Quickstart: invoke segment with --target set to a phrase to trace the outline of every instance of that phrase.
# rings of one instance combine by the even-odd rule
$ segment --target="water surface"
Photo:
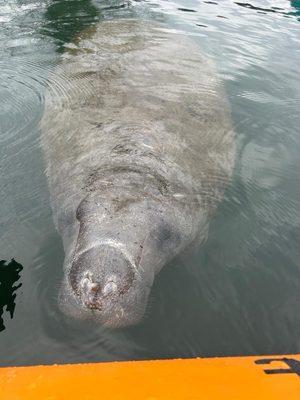
[[[299,174],[300,160],[299,109],[300,93],[299,72],[300,50],[300,2],[295,0],[236,2],[231,0],[215,1],[180,0],[176,1],[95,1],[81,0],[33,1],[1,0],[0,5],[0,184],[1,194],[0,217],[0,260],[9,262],[13,258],[23,266],[17,283],[6,281],[7,297],[3,299],[3,285],[0,286],[4,328],[0,333],[0,365],[177,357],[287,353],[300,352],[300,189]],[[222,203],[212,221],[208,241],[195,254],[179,258],[161,272],[154,286],[146,318],[140,325],[125,330],[109,331],[90,323],[69,320],[59,313],[56,303],[57,287],[62,275],[63,252],[60,238],[53,224],[42,155],[39,145],[39,123],[43,110],[43,98],[47,84],[57,78],[53,72],[61,54],[81,31],[104,20],[124,17],[157,20],[170,29],[179,30],[197,42],[199,50],[214,58],[226,88],[236,134],[237,154],[235,171]],[[15,308],[12,314],[5,307],[15,293]],[[57,81],[56,88],[64,95],[63,79]]]

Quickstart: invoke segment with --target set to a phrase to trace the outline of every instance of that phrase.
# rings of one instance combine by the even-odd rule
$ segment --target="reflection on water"
[[[252,3],[240,2],[235,2],[235,4],[239,5],[239,6],[254,10],[255,10],[259,13],[263,14],[268,13],[275,13],[280,14],[286,17],[293,16],[299,16],[300,11],[300,1],[298,0],[291,0],[290,3],[292,7],[296,9],[296,11],[286,11],[285,7],[269,6],[271,7],[265,8],[260,6],[261,2],[257,3],[257,5],[251,4]]]
[[[279,7],[275,7],[265,8],[253,5],[249,3],[239,2],[235,2],[235,4],[239,5],[239,6],[262,12],[268,12],[279,13],[283,13],[280,11],[285,10]]]
[[[300,254],[299,250],[300,230],[299,133],[300,117],[299,52],[300,44],[299,21],[300,1],[272,0],[242,2],[181,0],[115,1],[57,1],[9,0],[0,4],[0,160],[0,187],[2,195],[0,210],[0,260],[16,258],[24,267],[22,274],[22,290],[18,290],[14,315],[0,335],[1,365],[149,358],[300,352]],[[92,324],[69,320],[59,313],[56,302],[58,285],[62,275],[63,252],[60,238],[54,230],[41,151],[39,145],[39,121],[43,112],[44,89],[54,78],[53,71],[59,60],[59,55],[81,31],[102,20],[123,17],[155,19],[171,29],[178,30],[193,37],[201,50],[214,58],[226,86],[236,133],[238,150],[235,173],[217,213],[213,218],[207,243],[194,254],[185,254],[163,270],[155,284],[146,318],[140,325],[120,331],[108,331]],[[61,78],[56,87],[64,95],[65,83]],[[5,285],[12,290],[18,283],[9,286],[9,281],[5,279]]]
[[[294,11],[286,11],[286,7],[276,7],[278,6],[263,7],[261,6],[262,2],[261,1],[256,3],[257,4],[246,2],[234,2],[234,4],[238,5],[238,6],[253,10],[257,11],[256,12],[261,14],[274,13],[280,14],[286,17],[291,16],[299,16],[300,4],[299,0],[291,0],[291,6],[297,10],[296,12]],[[196,10],[188,8],[180,7],[178,9],[179,11],[192,12],[197,12]],[[212,1],[205,1],[203,2],[207,4],[218,5],[219,3]],[[216,17],[227,18],[221,15],[219,15]],[[264,2],[267,3],[269,2]]]
[[[20,273],[23,268],[21,264],[12,259],[8,264],[5,260],[0,260],[0,331],[4,330],[5,328],[4,322],[2,317],[4,310],[4,306],[6,311],[10,314],[11,320],[13,317],[16,304],[16,291],[22,286],[22,282],[17,285],[13,285],[20,279]]]

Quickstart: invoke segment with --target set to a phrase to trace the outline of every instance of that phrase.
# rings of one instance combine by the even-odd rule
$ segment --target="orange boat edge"
[[[116,400],[194,400],[198,399],[205,400],[221,399],[226,400],[288,400],[300,400],[300,354],[294,355],[206,358],[118,362],[37,366],[0,368],[0,400],[7,400],[95,400],[103,399]]]

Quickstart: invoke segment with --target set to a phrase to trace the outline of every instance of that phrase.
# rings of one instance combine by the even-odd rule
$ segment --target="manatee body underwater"
[[[58,296],[59,306],[68,315],[77,318],[91,318],[105,326],[113,328],[128,326],[140,321],[146,309],[148,296],[155,277],[164,265],[190,245],[199,244],[207,237],[209,220],[222,197],[234,164],[234,136],[226,97],[212,61],[203,55],[193,39],[169,30],[155,22],[123,19],[103,22],[83,32],[71,45],[67,46],[59,65],[52,74],[45,96],[45,108],[41,123],[42,133],[41,141],[44,155],[55,225],[62,238],[65,252],[64,276]]]

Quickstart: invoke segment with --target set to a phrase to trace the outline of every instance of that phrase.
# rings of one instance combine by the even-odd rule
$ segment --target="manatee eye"
[[[159,226],[158,235],[158,239],[161,243],[162,242],[169,240],[172,236],[172,233],[170,225],[166,223],[163,224]]]
[[[158,247],[162,249],[164,249],[167,247],[176,247],[180,245],[181,238],[180,234],[177,229],[173,226],[165,222],[164,222],[159,225],[157,234],[156,238],[158,243]]]

